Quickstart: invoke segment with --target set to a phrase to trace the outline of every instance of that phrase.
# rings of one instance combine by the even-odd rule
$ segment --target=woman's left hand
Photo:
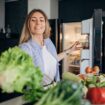
[[[77,46],[81,44],[80,43],[79,41],[76,41],[71,47],[64,51],[68,54],[71,53],[73,51],[81,50],[79,49],[82,47]]]
[[[80,50],[81,47],[78,47],[79,44],[80,46],[80,42],[78,41],[76,41],[69,49],[73,50],[71,51]]]

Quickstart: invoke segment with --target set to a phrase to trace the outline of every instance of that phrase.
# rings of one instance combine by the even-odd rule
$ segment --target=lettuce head
[[[0,83],[0,87],[2,90],[2,92],[12,93],[13,92],[18,92],[23,93],[23,91],[25,87],[29,87],[29,89],[39,89],[41,86],[41,84],[43,76],[41,70],[33,64],[33,61],[31,57],[25,52],[17,46],[10,48],[2,53],[0,57],[0,76],[4,78],[1,80],[4,80]]]

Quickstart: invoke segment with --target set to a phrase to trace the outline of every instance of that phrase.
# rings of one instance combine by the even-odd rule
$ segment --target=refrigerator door
[[[103,19],[104,23],[103,24],[103,33],[102,46],[102,72],[105,73],[105,16]]]
[[[80,72],[81,74],[85,74],[85,70],[87,66],[90,66],[90,60],[89,49],[82,49],[81,52],[81,57],[80,68]]]
[[[93,65],[93,38],[94,40],[93,35],[93,18],[88,19],[84,20],[82,22],[82,33],[81,31],[82,35],[87,34],[88,38],[87,41],[88,39],[88,48],[86,48],[90,51],[88,51],[89,55],[89,66],[92,67]],[[84,49],[84,48],[83,47],[83,49]],[[82,58],[81,57],[81,59],[82,59]],[[88,66],[88,65],[87,64],[87,66]]]
[[[103,11],[100,9],[96,9],[94,10],[93,19],[93,31],[94,29],[93,34],[93,38],[95,39],[92,40],[94,45],[93,46],[93,65],[95,66],[96,65],[100,67],[101,72],[105,72],[104,68],[103,70],[102,67],[102,52],[103,54],[102,49],[102,40],[103,36],[102,31],[102,25],[103,27],[102,23]]]

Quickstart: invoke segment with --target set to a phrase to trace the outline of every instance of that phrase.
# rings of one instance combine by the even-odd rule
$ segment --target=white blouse
[[[43,46],[42,51],[42,55],[44,63],[44,69],[45,71],[44,72],[43,85],[47,85],[51,83],[53,81],[56,74],[56,69],[57,61],[51,54],[47,49],[46,46]]]

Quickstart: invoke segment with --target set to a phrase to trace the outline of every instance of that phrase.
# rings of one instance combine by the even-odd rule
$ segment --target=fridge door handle
[[[89,59],[81,59],[81,63],[82,62],[85,60],[91,60]]]

